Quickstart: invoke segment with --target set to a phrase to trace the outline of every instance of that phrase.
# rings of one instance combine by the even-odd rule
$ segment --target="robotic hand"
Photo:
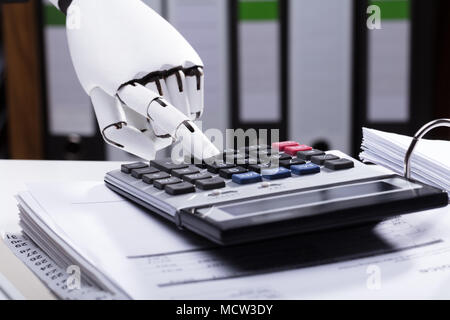
[[[142,158],[150,160],[155,158],[156,152],[181,139],[184,151],[200,159],[209,159],[220,153],[211,142],[193,122],[202,115],[204,104],[204,77],[202,60],[191,46],[175,28],[140,0],[50,0],[54,5],[67,14],[67,31],[69,46],[74,66],[82,86],[91,98],[103,137],[110,144]]]

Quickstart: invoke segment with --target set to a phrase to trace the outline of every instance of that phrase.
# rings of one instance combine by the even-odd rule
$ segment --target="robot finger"
[[[140,114],[147,117],[152,123],[152,125],[158,127],[172,137],[173,141],[181,141],[183,148],[188,154],[192,154],[199,159],[207,159],[215,156],[220,153],[211,142],[193,122],[189,118],[189,117],[163,99],[154,92],[138,84],[130,85],[120,88],[118,95],[123,103]]]
[[[168,134],[167,133],[165,130],[161,130],[158,126],[152,126],[150,122],[150,124],[156,136],[163,137],[164,137]],[[153,92],[157,92],[159,93],[158,87],[156,82],[150,82],[146,84],[145,87]],[[168,93],[169,89],[168,91],[168,89],[164,92],[167,92],[167,94],[164,96],[163,96],[165,100],[169,103],[171,103],[169,94]],[[167,88],[167,87],[164,82],[164,88]],[[165,81],[163,80],[161,80],[161,83]],[[163,90],[163,88],[161,85],[161,90]]]
[[[103,138],[109,144],[144,159],[152,160],[156,157],[156,152],[165,148],[172,143],[172,139],[162,139],[155,136],[151,136],[130,124],[127,118],[121,103],[118,99],[110,96],[101,89],[97,88],[91,91],[91,98],[95,111]]]
[[[169,71],[166,79],[166,83],[169,91],[170,99],[170,103],[180,110],[180,111],[189,116],[191,115],[191,110],[189,102],[187,93],[188,93],[185,75],[181,68],[176,68],[178,69],[173,69]]]
[[[199,119],[202,115],[204,108],[204,75],[203,68],[197,66],[191,68],[185,69],[186,83],[186,90],[188,98],[190,105],[190,117],[193,121]]]

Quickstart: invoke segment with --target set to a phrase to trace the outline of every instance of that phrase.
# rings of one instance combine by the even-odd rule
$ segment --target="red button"
[[[284,151],[285,149],[285,148],[293,146],[299,146],[299,143],[298,143],[294,141],[286,141],[284,142],[273,143],[272,145],[272,148],[280,151]]]
[[[284,150],[285,153],[290,155],[293,156],[297,156],[297,153],[300,152],[309,151],[313,150],[313,148],[305,145],[297,145],[299,146],[294,146],[286,147]]]

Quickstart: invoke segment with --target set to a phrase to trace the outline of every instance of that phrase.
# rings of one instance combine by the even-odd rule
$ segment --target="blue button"
[[[291,170],[294,174],[299,175],[304,175],[320,173],[321,169],[320,166],[310,163],[307,164],[291,166]]]
[[[238,184],[245,185],[243,184],[248,184],[257,183],[262,181],[262,176],[259,174],[255,172],[247,172],[249,173],[235,174],[232,177],[232,181]]]
[[[291,177],[291,172],[290,170],[283,167],[278,167],[280,168],[263,169],[262,172],[263,179],[264,178],[270,180],[284,179],[285,178]]]

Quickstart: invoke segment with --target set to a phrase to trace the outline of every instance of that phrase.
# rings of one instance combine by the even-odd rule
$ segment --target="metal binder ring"
[[[404,162],[404,174],[405,178],[409,180],[411,177],[411,157],[417,144],[427,133],[436,128],[441,127],[450,127],[450,119],[439,119],[429,123],[424,126],[418,131],[414,137],[412,142],[406,154]]]

